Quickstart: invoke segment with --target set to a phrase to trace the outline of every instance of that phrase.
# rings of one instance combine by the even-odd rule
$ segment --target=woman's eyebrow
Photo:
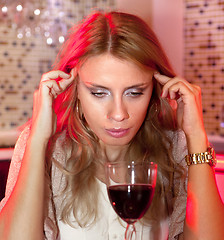
[[[146,87],[151,83],[147,82],[143,82],[143,83],[132,85],[124,89],[126,90],[134,88],[145,88]]]
[[[125,90],[126,90],[134,88],[142,88],[147,87],[148,84],[149,86],[149,82],[144,82],[142,83],[136,84],[126,87]],[[103,89],[110,90],[110,88],[97,84],[89,82],[85,82],[87,83],[83,83],[88,86],[89,85],[91,87],[99,88]]]
[[[83,82],[87,87],[90,86],[88,87],[93,87],[103,89],[110,90],[110,89],[104,86],[97,84],[89,82]]]

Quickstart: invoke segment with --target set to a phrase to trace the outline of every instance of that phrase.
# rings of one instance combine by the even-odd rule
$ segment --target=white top
[[[119,220],[115,212],[111,206],[109,200],[107,193],[106,186],[105,184],[98,180],[98,182],[100,185],[101,194],[100,195],[100,210],[101,208],[100,218],[97,222],[92,228],[80,228],[82,227],[74,228],[62,222],[63,221],[58,221],[58,224],[60,232],[60,236],[58,240],[69,240],[73,239],[84,240],[124,240],[125,231],[126,227],[126,223],[120,219]],[[150,238],[150,229],[152,229],[148,226],[142,226],[139,222],[135,223],[137,235],[142,237],[141,240],[149,240],[155,238]],[[164,221],[161,225],[161,234],[159,240],[167,240],[168,236],[168,221]],[[75,219],[72,216],[71,219]]]

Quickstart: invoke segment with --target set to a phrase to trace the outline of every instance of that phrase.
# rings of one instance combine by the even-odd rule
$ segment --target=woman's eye
[[[91,93],[92,95],[97,97],[100,98],[101,98],[108,95],[108,93],[104,92],[91,91]]]
[[[138,92],[132,91],[133,92],[128,92],[126,95],[133,97],[137,97],[143,95],[143,92],[142,91]]]

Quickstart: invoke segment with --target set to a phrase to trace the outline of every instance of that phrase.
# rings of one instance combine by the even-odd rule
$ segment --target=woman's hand
[[[207,138],[204,127],[203,120],[202,111],[201,94],[201,90],[199,86],[191,84],[184,79],[179,77],[170,78],[166,76],[162,75],[158,73],[155,73],[154,76],[157,81],[164,86],[163,87],[161,97],[168,98],[172,100],[176,100],[177,106],[176,113],[177,111],[177,116],[178,126],[185,132],[188,142],[190,141],[193,145],[199,141],[207,142]]]
[[[73,69],[70,75],[64,72],[59,70],[53,71],[43,74],[40,82],[39,89],[34,94],[33,114],[32,123],[32,134],[38,134],[38,138],[44,142],[48,142],[49,138],[55,133],[57,120],[56,115],[53,109],[53,102],[56,97],[60,94],[65,91],[75,78],[76,71],[77,70]],[[57,77],[62,79],[60,81],[56,81]]]

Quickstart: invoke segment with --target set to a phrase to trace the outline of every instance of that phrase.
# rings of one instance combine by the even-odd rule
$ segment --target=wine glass
[[[124,160],[119,162],[110,162],[106,163],[106,176],[107,190],[111,205],[119,217],[124,220],[127,224],[125,235],[125,240],[131,240],[134,235],[136,236],[135,222],[139,219],[141,219],[149,208],[153,198],[156,183],[157,169],[157,164],[150,162],[136,162],[126,163]]]

